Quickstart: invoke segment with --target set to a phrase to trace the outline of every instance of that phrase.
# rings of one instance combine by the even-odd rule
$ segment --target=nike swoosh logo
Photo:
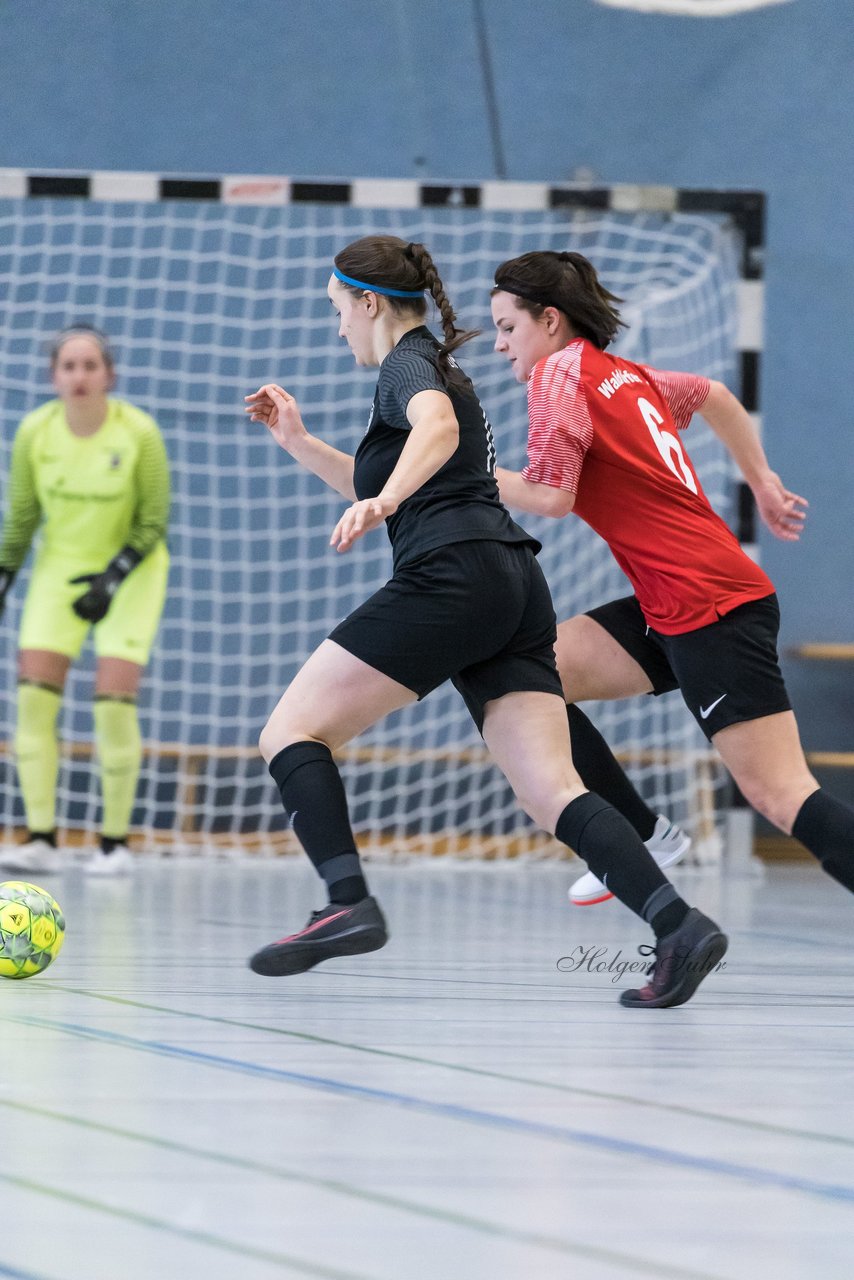
[[[720,702],[727,696],[726,692],[717,699],[706,708],[700,708],[700,715],[702,719],[706,719]]]

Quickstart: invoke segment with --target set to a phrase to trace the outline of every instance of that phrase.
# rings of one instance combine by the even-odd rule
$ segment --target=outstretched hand
[[[245,411],[252,421],[258,421],[264,423],[277,443],[287,451],[291,450],[297,440],[307,434],[296,400],[280,386],[271,383],[263,386],[255,393],[245,397]]]
[[[770,472],[765,479],[752,490],[762,520],[773,534],[780,540],[793,541],[799,540],[806,517],[806,508],[810,505],[806,499],[787,490],[776,473]]]
[[[347,509],[338,522],[330,538],[330,546],[336,547],[339,553],[348,551],[356,540],[379,525],[396,511],[398,504],[391,499],[376,497],[355,502]]]

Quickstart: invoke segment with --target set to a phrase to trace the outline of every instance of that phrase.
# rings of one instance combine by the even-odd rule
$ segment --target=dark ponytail
[[[535,251],[505,262],[496,271],[494,292],[501,291],[515,295],[521,308],[538,318],[548,306],[555,307],[566,315],[576,333],[604,350],[616,336],[620,327],[625,327],[614,304],[623,301],[603,287],[594,268],[587,258],[576,252]]]
[[[343,274],[369,285],[410,293],[425,292],[430,294],[438,310],[445,339],[440,349],[439,365],[447,384],[468,385],[468,379],[449,358],[452,352],[480,331],[463,331],[455,325],[457,318],[431,255],[423,244],[404,241],[398,237],[389,235],[376,235],[362,238],[350,244],[335,257],[334,264]],[[391,310],[400,315],[412,314],[426,319],[427,305],[425,298],[401,298],[383,295]],[[361,296],[365,290],[344,283],[345,288]]]

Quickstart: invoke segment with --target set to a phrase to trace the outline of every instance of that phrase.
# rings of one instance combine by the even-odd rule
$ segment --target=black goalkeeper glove
[[[6,595],[11,587],[16,575],[16,571],[5,567],[0,567],[0,615],[2,615],[5,605]]]
[[[73,610],[82,619],[92,624],[96,624],[104,618],[118,588],[127,576],[140,562],[142,558],[138,552],[130,546],[126,546],[119,552],[102,572],[82,575],[69,580],[71,585],[89,584],[87,591],[72,603]]]

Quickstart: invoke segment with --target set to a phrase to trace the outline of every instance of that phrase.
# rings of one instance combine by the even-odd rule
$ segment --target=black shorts
[[[792,709],[779,665],[776,645],[780,616],[775,593],[761,599],[741,605],[707,626],[677,635],[663,635],[648,627],[635,596],[624,597],[589,611],[587,615],[602,626],[643,669],[652,684],[655,696],[677,689],[708,740],[727,726]]]
[[[485,703],[511,692],[538,691],[563,695],[555,661],[556,618],[549,590],[530,544],[489,541],[468,541],[436,548],[396,571],[394,577],[332,631],[329,638],[363,661],[416,693],[419,699],[450,678],[460,693],[481,732]]]

